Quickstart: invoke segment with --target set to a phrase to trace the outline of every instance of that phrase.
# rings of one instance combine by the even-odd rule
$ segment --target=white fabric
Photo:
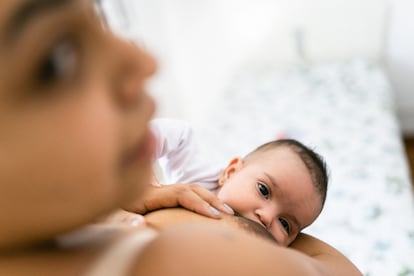
[[[194,183],[210,190],[216,190],[218,179],[223,168],[210,160],[195,141],[192,129],[189,124],[183,121],[172,119],[159,118],[155,119],[151,122],[151,128],[158,141],[156,152],[156,157],[159,161],[159,164],[164,174],[162,177],[158,176],[166,182],[160,184],[164,184],[185,183],[183,184]]]

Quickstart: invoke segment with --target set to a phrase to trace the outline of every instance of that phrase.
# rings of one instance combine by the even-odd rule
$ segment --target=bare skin
[[[147,214],[146,219],[149,226],[153,226],[164,230],[161,239],[166,242],[162,244],[153,243],[140,260],[136,272],[151,275],[155,273],[173,275],[181,275],[175,264],[185,262],[186,266],[186,272],[190,275],[200,274],[207,275],[228,275],[232,273],[238,275],[362,275],[360,271],[345,257],[335,249],[327,244],[313,237],[301,233],[288,249],[247,234],[234,226],[232,216],[224,215],[222,220],[214,220],[183,209],[165,209]],[[164,247],[169,248],[180,248],[171,256],[157,256],[163,261],[167,262],[166,266],[162,267],[151,265],[152,254],[161,253]],[[194,251],[203,256],[203,261],[198,260],[194,263],[185,261],[194,258]],[[209,249],[205,253],[203,244],[209,244]],[[239,251],[232,250],[233,247],[237,247]],[[228,266],[231,262],[235,266]],[[248,262],[242,264],[241,260]],[[221,251],[224,244],[225,250]],[[296,264],[300,262],[300,267]]]
[[[150,228],[160,233],[141,255],[136,257],[136,261],[132,266],[133,271],[132,275],[184,275],[192,275],[204,272],[208,275],[226,275],[226,273],[237,273],[237,275],[248,275],[254,272],[261,275],[299,275],[361,275],[357,268],[339,252],[323,242],[305,234],[301,234],[291,246],[293,249],[281,247],[274,243],[253,236],[240,229],[233,216],[224,215],[222,220],[217,220],[205,217],[184,209],[173,208],[156,211],[146,215],[147,225],[139,228],[103,224],[93,227],[88,231],[93,231],[94,239],[87,242],[78,248],[63,248],[55,244],[34,249],[30,252],[7,254],[0,259],[0,273],[6,275],[15,274],[22,275],[33,271],[34,267],[44,275],[54,275],[58,270],[60,275],[80,275],[89,268],[89,264],[94,262],[101,251],[105,250],[118,240],[139,231]],[[198,264],[193,266],[185,261],[185,268],[179,265],[179,271],[174,265],[189,259]],[[210,261],[214,261],[215,266],[211,267]],[[284,265],[275,266],[278,262]],[[194,252],[198,252],[195,257]],[[295,262],[300,262],[300,266]]]

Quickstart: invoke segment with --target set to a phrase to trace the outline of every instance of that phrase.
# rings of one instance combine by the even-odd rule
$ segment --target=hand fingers
[[[145,225],[145,218],[141,215],[129,212],[125,212],[127,213],[121,218],[120,222],[131,226],[141,226]]]
[[[193,211],[200,214],[213,218],[220,218],[220,211],[233,215],[234,213],[232,209],[226,205],[221,202],[214,194],[207,190],[201,187],[197,186],[193,184],[188,184],[183,191],[185,195],[178,197],[178,204],[185,208]]]
[[[137,226],[141,226],[145,225],[145,218],[141,215],[133,213],[123,210],[118,210],[107,217],[103,222],[107,224],[123,225],[136,227]]]
[[[194,184],[190,184],[192,189],[195,193],[212,207],[218,210],[231,215],[234,215],[234,211],[231,208],[231,207],[221,201],[216,195],[209,191],[205,189]]]
[[[162,208],[181,206],[188,209],[205,216],[213,218],[220,218],[220,212],[223,212],[232,215],[234,214],[233,210],[221,201],[212,193],[206,189],[195,184],[175,184],[173,185],[167,185],[160,187],[151,187],[143,200],[136,203],[133,207],[128,209],[129,210],[140,214],[144,214],[148,212]]]
[[[215,219],[221,218],[220,211],[213,207],[196,193],[192,192],[190,192],[184,197],[182,197],[178,198],[178,205],[179,205],[187,209],[199,214],[212,218],[217,218]]]
[[[156,174],[153,174],[153,176],[152,180],[151,185],[155,187],[160,187],[162,186],[160,182],[159,184],[158,178],[157,180]]]

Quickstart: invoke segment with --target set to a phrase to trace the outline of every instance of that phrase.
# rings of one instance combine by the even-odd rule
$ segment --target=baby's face
[[[237,159],[223,172],[222,179],[223,183],[217,194],[220,199],[231,207],[242,216],[258,222],[265,226],[272,234],[280,245],[288,246],[296,237],[300,230],[309,225],[316,219],[322,208],[321,199],[313,184],[311,177],[305,165],[297,154],[287,147],[279,147],[251,155],[247,160]]]
[[[40,239],[52,234],[86,222],[118,206],[122,202],[131,202],[136,194],[142,194],[150,179],[153,139],[147,125],[154,112],[154,103],[145,90],[145,81],[155,71],[155,63],[149,55],[133,46],[118,39],[105,29],[92,8],[92,0],[14,0],[0,2],[0,191],[1,196],[0,207],[0,225],[5,226],[4,233],[19,233],[28,239]],[[12,238],[0,233],[0,245],[8,239],[13,243]],[[14,225],[18,225],[17,229],[11,229]]]

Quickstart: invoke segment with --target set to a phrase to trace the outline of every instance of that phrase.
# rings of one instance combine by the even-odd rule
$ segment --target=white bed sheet
[[[414,275],[414,209],[411,183],[399,127],[395,114],[393,96],[388,80],[380,65],[370,64],[362,60],[310,66],[302,66],[283,71],[270,64],[247,64],[229,84],[228,89],[218,96],[209,112],[193,123],[210,159],[225,164],[231,157],[243,155],[260,144],[283,134],[300,140],[322,154],[326,159],[331,175],[326,205],[324,211],[315,223],[304,231],[312,234],[334,245],[354,262],[365,275]]]

